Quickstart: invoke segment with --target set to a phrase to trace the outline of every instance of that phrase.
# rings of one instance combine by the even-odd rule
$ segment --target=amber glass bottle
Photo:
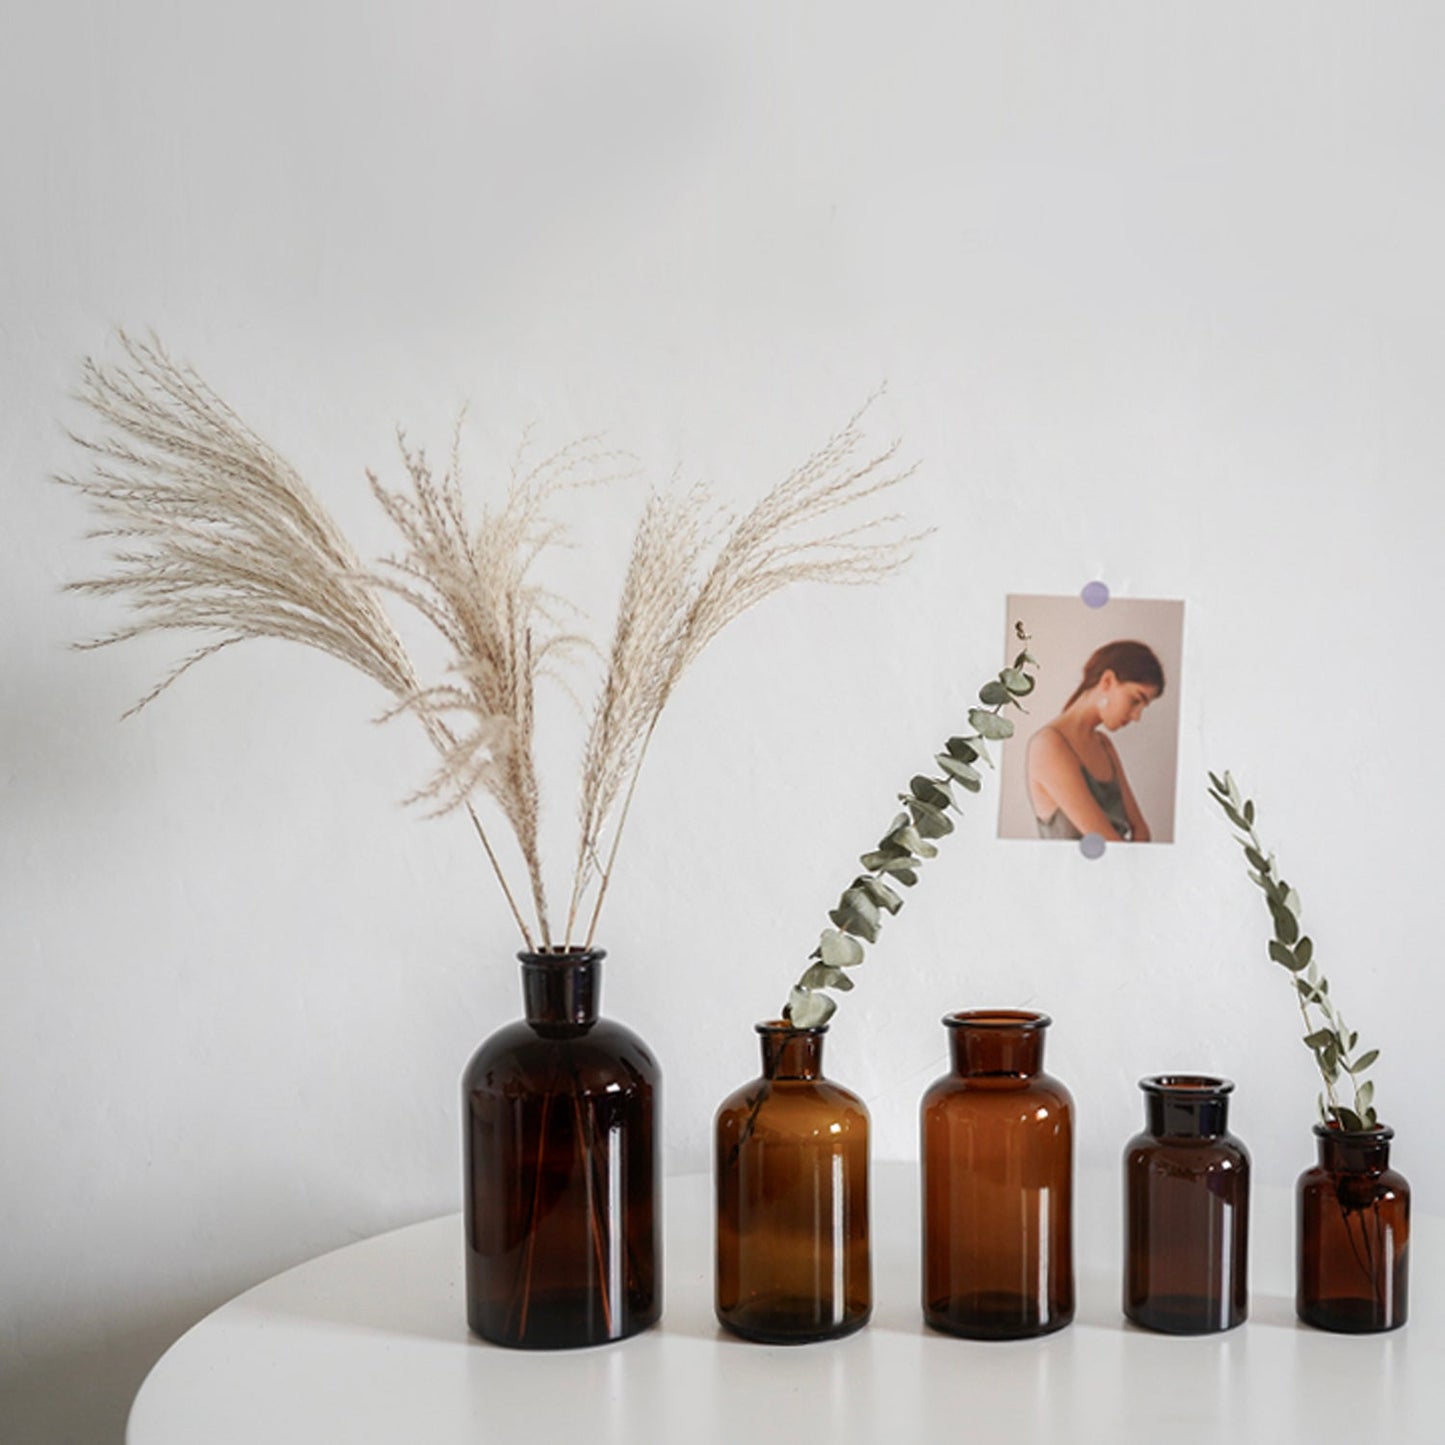
[[[1248,1317],[1247,1260],[1250,1160],[1244,1145],[1227,1132],[1228,1096],[1234,1086],[1230,1081],[1209,1076],[1165,1075],[1139,1081],[1145,1096],[1146,1129],[1130,1141],[1124,1156],[1126,1223],[1124,1313],[1135,1323],[1157,1331],[1176,1334],[1201,1334],[1231,1329]]]
[[[823,1077],[821,1064],[825,1027],[797,1030],[781,1020],[757,1025],[762,1045],[762,1077],[726,1098],[716,1115],[716,1315],[722,1325],[744,1338],[771,1343],[800,1343],[844,1336],[866,1324],[871,1312],[868,1195],[868,1111],[858,1096]]]
[[[953,1071],[930,1086],[922,1105],[923,1231],[923,1311],[929,1326],[972,1338],[1018,1338],[1044,1334],[1068,1325],[1074,1314],[1074,1291],[1071,1243],[1072,1167],[1072,1100],[1065,1086],[1041,1071],[1046,1015],[1022,1011],[988,1010],[951,1014],[942,1020],[952,1036]]]
[[[1357,1132],[1316,1125],[1318,1164],[1301,1175],[1297,1185],[1298,1236],[1297,1313],[1302,1322],[1321,1329],[1346,1333],[1383,1332],[1405,1324],[1408,1314],[1408,1262],[1410,1190],[1404,1177],[1389,1167],[1391,1128]]]
[[[622,1339],[656,1322],[661,1308],[656,1106],[661,1073],[650,1051],[629,1029],[597,1017],[602,950],[588,952],[521,954],[525,1018],[494,1033],[475,1054],[463,1077],[465,1209],[468,1321],[473,1332],[494,1343],[525,1348],[575,1347]]]

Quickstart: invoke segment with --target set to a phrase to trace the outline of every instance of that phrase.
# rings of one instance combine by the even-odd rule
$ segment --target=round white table
[[[480,1442],[675,1442],[679,1445],[966,1440],[1117,1442],[1319,1442],[1334,1439],[1431,1445],[1445,1440],[1445,1324],[1439,1264],[1445,1221],[1417,1215],[1412,1231],[1412,1321],[1391,1335],[1348,1337],[1298,1326],[1293,1314],[1291,1200],[1286,1190],[1256,1190],[1251,1206],[1251,1320],[1229,1334],[1199,1337],[1158,1336],[1125,1324],[1119,1309],[1120,1187],[1112,1172],[1080,1177],[1074,1226],[1079,1308],[1073,1326],[1040,1340],[983,1344],[939,1335],[924,1328],[919,1311],[919,1221],[916,1165],[879,1164],[873,1175],[874,1315],[869,1327],[839,1342],[790,1347],[745,1344],[720,1331],[712,1314],[711,1187],[705,1175],[669,1179],[666,1188],[665,1310],[660,1326],[619,1345],[565,1352],[518,1352],[471,1339],[464,1319],[461,1218],[451,1215],[362,1241],[286,1271],[222,1306],[181,1338],[158,1363],[137,1395],[128,1426],[128,1445],[371,1445],[375,1442],[476,1445]]]

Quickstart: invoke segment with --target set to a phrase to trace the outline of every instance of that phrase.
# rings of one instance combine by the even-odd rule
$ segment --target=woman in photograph
[[[1108,734],[1139,720],[1147,708],[1164,690],[1164,671],[1153,649],[1138,641],[1116,640],[1097,649],[1086,662],[1082,679],[1058,716],[1031,737],[1027,755],[1027,782],[1040,838],[1075,840],[1093,832],[1110,841],[1150,842],[1150,831],[1129,784],[1121,760]]]

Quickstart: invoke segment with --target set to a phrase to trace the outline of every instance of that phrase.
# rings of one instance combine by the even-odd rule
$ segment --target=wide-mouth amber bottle
[[[1410,1188],[1404,1177],[1389,1166],[1393,1130],[1384,1126],[1368,1131],[1347,1131],[1325,1125],[1315,1125],[1319,1162],[1300,1176],[1297,1188],[1298,1259],[1296,1313],[1303,1322],[1320,1329],[1345,1333],[1383,1332],[1403,1326],[1408,1316],[1408,1263],[1410,1223]]]
[[[798,1029],[781,1020],[757,1024],[762,1050],[762,1076],[725,1099],[716,1116],[716,1315],[722,1326],[745,1338],[768,1343],[801,1343],[844,1336],[866,1324],[871,1312],[868,1192],[868,1110],[854,1093],[823,1077],[822,1054],[826,1027]]]
[[[1124,1158],[1125,1214],[1124,1314],[1136,1324],[1168,1334],[1204,1334],[1233,1328],[1246,1318],[1248,1309],[1247,1262],[1250,1160],[1246,1148],[1226,1130],[1232,1081],[1212,1076],[1176,1074],[1141,1079],[1147,1126],[1127,1146]]]
[[[942,1019],[951,1039],[953,1070],[930,1087],[922,1102],[923,1310],[928,1325],[946,1332],[982,1339],[1021,1338],[1049,1333],[1070,1323],[1074,1312],[1072,1253],[1072,1098],[1064,1085],[1041,1070],[1047,1015],[1028,1011],[992,1009],[953,1013]]]

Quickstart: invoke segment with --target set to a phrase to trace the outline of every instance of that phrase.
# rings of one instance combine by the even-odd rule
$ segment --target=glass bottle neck
[[[589,1027],[597,1021],[600,992],[600,972],[605,950],[520,954],[525,1015],[528,1023],[541,1028],[572,1029]]]
[[[956,1072],[967,1077],[996,1076],[1026,1077],[1036,1075],[1042,1070],[1044,1032],[1050,1022],[1046,1015],[1019,1011],[979,1011],[946,1015],[944,1022],[949,1029],[953,1063]]]
[[[1388,1169],[1390,1146],[1394,1131],[1386,1126],[1366,1132],[1345,1131],[1316,1124],[1314,1131],[1317,1137],[1319,1166],[1332,1173],[1378,1173]]]
[[[1190,1138],[1212,1138],[1224,1135],[1227,1131],[1229,1094],[1233,1088],[1231,1081],[1204,1076],[1159,1076],[1140,1080],[1140,1087],[1145,1092],[1146,1131],[1157,1137]]]
[[[822,1052],[826,1027],[798,1030],[779,1022],[757,1024],[761,1045],[763,1076],[770,1080],[816,1080],[822,1078]]]

